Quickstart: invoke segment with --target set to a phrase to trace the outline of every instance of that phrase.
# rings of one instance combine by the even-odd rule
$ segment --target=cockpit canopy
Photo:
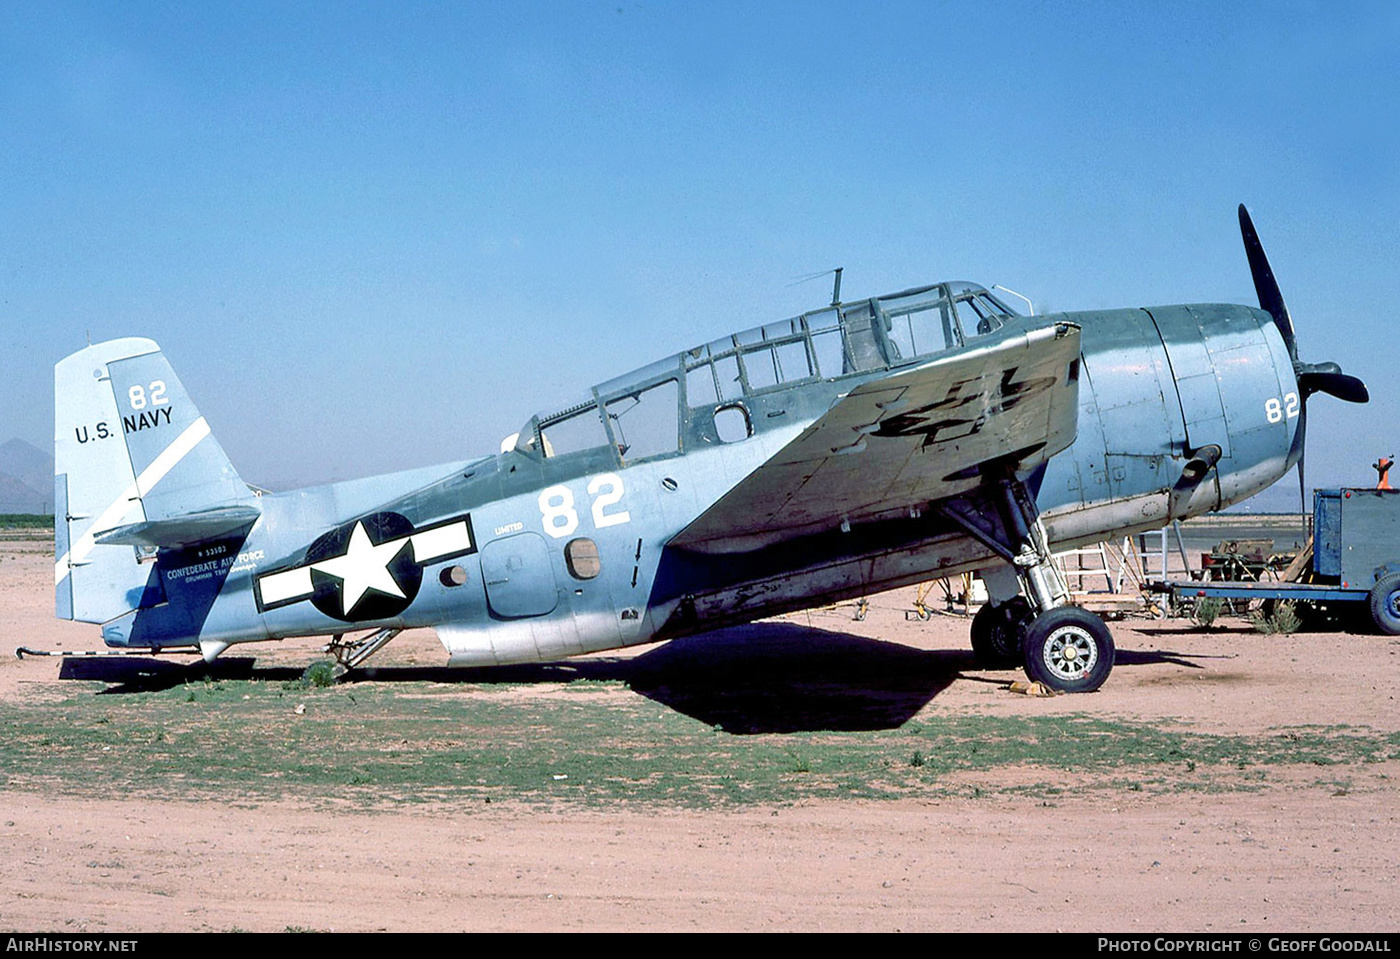
[[[746,396],[806,381],[840,377],[902,366],[967,344],[971,339],[996,331],[1018,314],[981,286],[957,280],[911,289],[881,297],[829,306],[789,319],[733,334],[666,358],[594,387],[592,397],[553,413],[533,417],[514,439],[514,449],[551,458],[612,443],[627,462],[678,450],[678,421],[684,409],[738,403]]]

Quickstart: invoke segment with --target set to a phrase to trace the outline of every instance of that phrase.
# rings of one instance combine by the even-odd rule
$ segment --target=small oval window
[[[456,587],[465,584],[467,577],[466,571],[461,565],[454,565],[444,568],[439,575],[440,581],[444,587]]]
[[[571,575],[576,579],[587,580],[597,577],[602,570],[597,545],[593,540],[586,538],[578,538],[568,542],[565,547],[566,564]]]
[[[718,437],[722,443],[734,443],[748,438],[753,434],[752,425],[747,410],[741,405],[726,405],[717,409],[714,414],[714,421]]]

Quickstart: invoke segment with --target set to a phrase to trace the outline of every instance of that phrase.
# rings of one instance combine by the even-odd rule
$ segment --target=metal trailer
[[[1315,491],[1313,518],[1313,550],[1305,582],[1228,582],[1172,581],[1154,584],[1157,591],[1170,593],[1173,601],[1206,598],[1290,601],[1306,609],[1335,604],[1366,604],[1370,619],[1381,633],[1400,636],[1400,490],[1343,488]]]

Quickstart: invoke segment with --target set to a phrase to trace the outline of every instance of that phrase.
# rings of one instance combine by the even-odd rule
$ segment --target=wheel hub
[[[1085,631],[1076,627],[1065,627],[1053,633],[1043,647],[1043,659],[1047,668],[1055,674],[1067,680],[1077,679],[1092,670],[1097,658],[1097,647],[1092,637]]]

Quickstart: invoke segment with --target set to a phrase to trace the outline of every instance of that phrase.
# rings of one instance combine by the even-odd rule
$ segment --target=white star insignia
[[[342,591],[341,595],[343,612],[347,614],[370,588],[398,598],[406,598],[387,567],[408,542],[407,538],[394,539],[377,546],[371,542],[361,523],[357,522],[351,536],[346,553],[339,557],[313,564],[312,568],[342,580]]]
[[[476,552],[468,514],[419,529],[377,545],[371,542],[361,521],[354,522],[342,555],[276,570],[257,576],[259,608],[274,608],[314,597],[313,569],[340,579],[341,610],[337,613],[327,609],[326,615],[349,620],[352,610],[371,589],[384,596],[410,601],[405,589],[412,588],[416,595],[419,576],[412,574],[408,586],[399,583],[389,569],[407,545],[412,549],[411,560],[419,573],[426,564]]]

